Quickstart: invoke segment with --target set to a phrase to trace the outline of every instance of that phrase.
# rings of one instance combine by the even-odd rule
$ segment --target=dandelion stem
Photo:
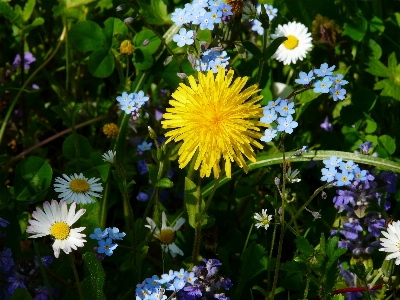
[[[28,78],[24,83],[24,84],[21,88],[16,96],[13,100],[8,109],[0,129],[0,144],[1,144],[5,129],[8,123],[8,121],[17,102],[22,93],[30,82],[36,76],[38,72],[44,68],[53,58],[55,55],[59,50],[65,38],[66,34],[66,27],[64,27],[58,44],[47,60],[42,63]]]
[[[73,252],[71,252],[68,256],[70,260],[71,266],[74,274],[76,285],[76,287],[78,291],[79,298],[80,300],[84,300],[82,292],[80,283],[79,278],[75,264],[73,254]]]

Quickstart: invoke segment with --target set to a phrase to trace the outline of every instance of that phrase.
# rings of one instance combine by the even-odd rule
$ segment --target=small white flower
[[[95,192],[102,192],[103,188],[100,183],[96,183],[100,178],[94,178],[88,179],[81,174],[79,175],[75,174],[70,176],[70,177],[65,174],[61,175],[65,178],[57,177],[55,180],[56,183],[54,185],[56,192],[60,193],[58,197],[64,200],[69,204],[75,202],[78,204],[85,204],[95,202],[95,201],[91,196],[97,197],[101,197],[101,195]]]
[[[110,151],[108,151],[102,155],[104,163],[105,162],[107,162],[111,164],[114,164],[115,162],[116,151],[108,150]]]
[[[306,56],[306,55],[310,50],[312,46],[312,40],[311,33],[309,33],[306,26],[300,23],[294,22],[289,22],[288,24],[280,25],[279,24],[274,34],[271,34],[271,38],[274,39],[284,36],[288,38],[287,40],[280,45],[274,55],[277,60],[283,62],[284,65],[287,65],[296,63],[298,59],[303,60]]]
[[[86,235],[81,233],[86,227],[72,228],[71,227],[86,211],[84,208],[75,213],[76,203],[72,203],[68,211],[67,203],[63,200],[60,201],[52,200],[51,205],[48,201],[44,202],[43,207],[44,211],[37,207],[35,211],[31,214],[33,219],[28,220],[30,225],[26,228],[26,232],[34,234],[29,238],[35,238],[50,235],[55,239],[54,244],[52,245],[55,257],[59,258],[60,249],[69,254],[73,249],[75,250],[79,247],[83,247]]]
[[[255,213],[254,218],[259,221],[261,222],[255,224],[258,229],[259,227],[263,227],[267,230],[269,226],[271,220],[273,216],[267,214],[267,209],[262,209],[261,215],[260,213]]]
[[[150,225],[145,225],[145,227],[149,228],[155,237],[161,242],[161,246],[164,251],[167,252],[169,251],[172,257],[176,257],[177,254],[184,256],[183,252],[174,242],[176,236],[175,232],[185,223],[185,219],[181,217],[176,222],[173,227],[166,226],[167,220],[165,212],[162,212],[162,226],[160,230],[152,219],[148,217],[146,219]]]
[[[391,224],[388,225],[387,231],[382,231],[382,234],[387,238],[381,238],[380,240],[382,248],[378,249],[381,251],[392,253],[386,257],[386,261],[391,259],[396,258],[395,264],[398,265],[400,264],[400,221],[396,221]]]

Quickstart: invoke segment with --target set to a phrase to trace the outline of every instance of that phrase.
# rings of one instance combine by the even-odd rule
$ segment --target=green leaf
[[[382,89],[381,95],[383,96],[387,96],[392,97],[397,100],[400,100],[400,81],[395,81],[395,82],[389,79],[384,79],[375,84],[374,89],[374,90],[378,90]]]
[[[51,106],[51,110],[53,110],[64,122],[68,127],[72,127],[70,118],[63,108],[59,105],[57,105],[52,107]]]
[[[390,72],[389,70],[383,63],[376,59],[372,59],[367,63],[366,64],[370,67],[365,69],[365,70],[373,75],[383,77],[388,77],[390,76]]]
[[[45,22],[43,18],[39,17],[40,18],[36,18],[32,23],[27,26],[23,28],[24,33],[27,34],[36,27],[41,25]]]
[[[140,6],[140,11],[143,16],[149,24],[160,25],[164,25],[167,20],[168,22],[168,17],[167,7],[165,3],[161,0],[151,0],[149,4],[149,0],[139,0]]]
[[[282,263],[280,269],[284,271],[291,272],[298,272],[304,274],[308,273],[307,267],[304,262],[288,261],[290,262]]]
[[[113,36],[119,34],[124,36],[127,35],[128,31],[126,24],[119,19],[115,18],[109,18],[104,22],[105,28],[102,30],[105,37],[105,43],[103,46],[104,48],[110,50],[113,44]]]
[[[24,8],[22,13],[22,17],[24,22],[28,21],[34,9],[36,2],[35,0],[29,0],[25,3]]]
[[[151,54],[155,53],[158,49],[161,43],[161,40],[157,37],[153,31],[146,29],[144,29],[135,35],[133,42],[135,47],[146,51]],[[146,46],[142,46],[143,44],[146,40],[149,42]]]
[[[265,61],[269,59],[277,50],[282,43],[287,40],[287,37],[279,37],[275,39],[274,39],[268,47],[266,48],[264,54],[263,52],[264,59]]]
[[[267,253],[264,248],[260,245],[254,242],[252,242],[249,246],[244,252],[241,257],[241,267],[239,277],[239,282],[236,291],[236,299],[242,299],[241,296],[244,287],[246,283],[254,277],[262,272],[267,270],[268,263],[267,258]]]
[[[186,206],[188,213],[189,223],[191,227],[196,228],[196,214],[199,212],[197,187],[189,178],[185,177],[185,191],[184,191]]]
[[[267,291],[262,288],[258,286],[253,286],[252,289],[255,290],[256,290],[262,293],[266,300],[268,298],[268,294]]]
[[[12,7],[6,2],[0,2],[0,15],[5,17],[6,18],[10,21],[14,21],[15,22],[17,16],[15,12],[14,12]]]
[[[88,4],[96,0],[66,0],[65,3],[65,5],[67,9],[76,8],[76,7]]]
[[[147,164],[147,167],[149,171],[149,175],[150,179],[153,184],[157,183],[158,179],[157,181],[158,171],[158,166],[151,164]]]
[[[313,254],[314,250],[313,246],[309,243],[307,239],[301,236],[298,236],[295,241],[295,242],[297,245],[297,249],[301,252],[307,257],[311,256]]]
[[[75,125],[75,123],[76,117],[78,112],[82,109],[83,105],[82,103],[76,103],[73,109],[71,116],[72,124]]]
[[[39,157],[32,156],[25,159],[18,164],[16,168],[14,183],[15,181],[14,191],[16,199],[20,201],[39,201],[43,200],[47,193],[47,191],[51,184],[52,176],[52,170],[49,164]]]
[[[173,186],[173,182],[168,178],[163,178],[154,185],[161,188],[172,188]]]
[[[377,127],[377,123],[373,121],[369,120],[366,121],[367,125],[365,129],[365,132],[368,133],[372,133],[376,131]]]
[[[361,87],[354,92],[351,99],[353,105],[355,105],[357,110],[359,110],[359,112],[366,111],[364,112],[370,111],[372,110],[376,102],[378,97],[377,97],[375,92],[370,89],[366,87]]]
[[[385,27],[384,23],[381,19],[376,16],[374,16],[371,20],[369,24],[370,28],[370,32],[374,33],[375,32],[383,33],[385,29]]]
[[[29,292],[25,289],[21,288],[17,288],[14,292],[11,297],[11,300],[29,300],[33,299]]]
[[[64,156],[69,159],[76,159],[77,157],[77,151],[76,146],[80,148],[79,149],[80,158],[90,158],[91,148],[91,146],[88,139],[82,135],[76,134],[76,142],[74,136],[75,135],[71,135],[66,138],[63,144],[62,149]]]
[[[348,36],[354,40],[360,42],[364,39],[365,34],[368,28],[368,24],[367,20],[363,17],[358,17],[346,22],[345,21],[344,27],[343,36]]]
[[[391,53],[388,59],[388,67],[390,71],[395,71],[396,68],[398,64],[397,61],[396,55],[393,51],[393,53]]]
[[[368,44],[369,44],[369,48],[371,49],[373,56],[374,59],[379,60],[381,58],[382,54],[382,49],[378,43],[372,39],[369,39]]]
[[[337,294],[333,296],[332,300],[345,300],[344,296],[341,294]]]
[[[154,59],[152,55],[149,50],[148,50],[144,47],[140,48],[135,49],[134,54],[132,60],[136,68],[140,70],[144,70],[148,69],[153,65],[154,61]]]
[[[316,93],[312,90],[308,90],[296,96],[298,98],[298,102],[299,104],[303,104],[311,101],[317,98],[320,94],[321,93]]]
[[[261,60],[263,56],[260,49],[253,43],[249,41],[243,41],[242,43],[246,50],[247,50],[254,55],[253,56],[259,60]]]
[[[92,21],[82,21],[73,25],[69,32],[69,36],[72,43],[76,48],[82,52],[92,51],[98,49],[102,48],[105,41],[105,37],[100,26],[96,23]]]
[[[383,135],[379,137],[378,141],[379,145],[385,148],[390,155],[393,155],[396,149],[396,140],[388,135]]]
[[[103,291],[103,287],[105,278],[104,271],[102,267],[101,262],[95,258],[95,254],[88,252],[83,255],[84,262],[85,278],[83,281],[81,286],[84,299],[93,300],[101,300],[106,299],[105,295]]]
[[[104,48],[103,48],[96,50],[90,55],[88,65],[90,73],[96,77],[100,78],[104,78],[110,76],[114,70],[114,66],[115,62],[113,54],[108,50]]]

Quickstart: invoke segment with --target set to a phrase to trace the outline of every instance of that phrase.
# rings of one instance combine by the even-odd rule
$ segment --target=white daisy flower
[[[380,240],[382,248],[378,249],[381,251],[392,253],[386,257],[386,261],[391,259],[396,258],[395,264],[398,265],[400,264],[400,221],[396,221],[391,224],[388,225],[387,232],[382,230],[382,234],[387,238],[381,238]]]
[[[173,227],[166,226],[167,220],[165,212],[162,212],[162,226],[160,230],[152,219],[148,217],[146,219],[150,225],[145,225],[145,227],[149,228],[155,237],[160,240],[162,249],[166,252],[168,252],[168,249],[173,258],[178,254],[183,256],[184,254],[182,250],[174,243],[176,236],[175,232],[185,223],[185,219],[181,217],[176,222]]]
[[[104,163],[105,162],[107,162],[111,164],[114,164],[115,162],[116,151],[108,150],[110,151],[108,151],[102,155]]]
[[[308,31],[306,26],[300,23],[294,22],[290,22],[282,26],[283,25],[278,25],[275,33],[270,36],[273,39],[284,36],[288,38],[288,39],[280,45],[274,55],[277,60],[283,62],[284,65],[294,64],[298,59],[303,60],[306,56],[307,52],[312,48],[311,40],[312,41],[311,35]]]
[[[267,230],[269,226],[271,220],[273,216],[267,214],[267,209],[262,209],[262,213],[255,213],[254,218],[255,219],[261,222],[255,224],[258,229],[259,227],[263,227]]]
[[[36,209],[32,214],[32,219],[28,220],[30,225],[26,228],[26,232],[34,234],[29,238],[35,238],[50,235],[55,239],[54,244],[52,245],[55,257],[58,258],[61,250],[68,254],[74,249],[75,251],[79,247],[83,247],[86,235],[81,233],[86,227],[72,228],[71,227],[86,211],[85,209],[81,209],[75,214],[76,203],[72,203],[68,211],[67,203],[63,200],[60,201],[52,200],[51,205],[48,201],[44,202],[43,207],[44,211],[38,207]]]
[[[86,204],[91,203],[96,201],[90,196],[98,197],[102,196],[95,192],[102,192],[103,188],[100,183],[96,183],[100,178],[92,178],[88,180],[82,173],[79,175],[75,174],[69,177],[65,174],[62,175],[65,179],[58,177],[54,181],[58,183],[53,184],[56,192],[60,193],[58,197],[64,200],[69,204],[75,202],[78,204]]]

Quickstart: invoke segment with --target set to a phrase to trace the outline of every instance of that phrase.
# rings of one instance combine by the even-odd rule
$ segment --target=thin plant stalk
[[[64,27],[58,44],[47,60],[44,61],[28,78],[24,83],[24,84],[19,91],[16,96],[11,103],[4,118],[3,122],[0,129],[0,144],[2,141],[2,139],[7,125],[15,106],[22,93],[25,89],[27,86],[37,74],[40,70],[41,70],[52,60],[55,55],[59,50],[61,46],[64,41],[66,34],[66,27]]]
[[[274,279],[271,294],[271,299],[274,299],[279,273],[280,263],[282,252],[283,242],[285,230],[285,225],[284,218],[286,199],[285,189],[286,177],[286,160],[283,142],[284,134],[282,134],[281,137],[281,150],[283,163],[282,172],[282,185],[281,196],[282,200],[281,209],[281,216],[280,214],[281,222],[281,229],[279,242],[278,247],[278,251],[276,264],[275,268]]]
[[[101,211],[100,224],[100,228],[105,228],[106,224],[107,215],[108,209],[107,205],[108,195],[110,182],[111,181],[107,180],[105,187],[103,195]],[[108,172],[108,175],[107,179],[110,176],[110,172]]]
[[[68,255],[67,256],[69,257],[72,269],[74,274],[76,285],[77,290],[78,292],[79,298],[80,300],[84,300],[82,292],[81,285],[79,279],[79,278],[75,264],[73,254],[73,252],[72,252]]]

